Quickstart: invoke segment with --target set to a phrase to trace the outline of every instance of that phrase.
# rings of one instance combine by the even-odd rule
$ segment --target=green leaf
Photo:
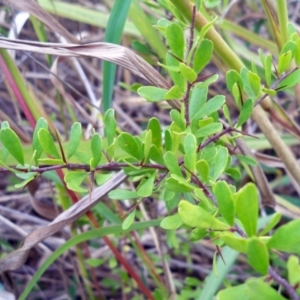
[[[184,131],[186,128],[186,123],[184,118],[178,110],[172,109],[170,113],[170,115],[172,119],[175,123],[180,129],[180,130]]]
[[[193,83],[197,78],[197,73],[191,68],[184,63],[179,63],[179,70],[180,72],[184,77],[186,79],[191,83]]]
[[[199,112],[204,105],[207,99],[208,89],[207,87],[204,87],[199,84],[197,84],[192,90],[189,102],[189,115],[191,120],[195,120],[194,119],[196,115],[198,111]]]
[[[231,127],[232,125],[232,120],[231,122],[230,112],[228,107],[225,103],[223,106],[223,112],[224,116],[228,122]]]
[[[202,137],[206,137],[221,131],[223,128],[223,124],[219,122],[215,122],[217,123],[212,123],[205,126],[196,131],[195,136],[198,138]]]
[[[227,88],[232,94],[233,92],[233,87],[236,83],[238,85],[240,90],[244,89],[243,88],[243,83],[240,75],[237,71],[233,70],[231,70],[226,73],[226,82]]]
[[[134,157],[138,159],[138,160],[141,159],[139,148],[139,146],[133,136],[128,133],[124,132],[120,134],[118,138],[118,143],[121,148],[122,149],[129,154]]]
[[[216,155],[214,158],[213,162],[213,166],[211,163],[210,168],[210,174],[211,178],[215,181],[223,174],[227,166],[228,162],[229,155],[228,154],[228,149],[225,147],[219,147],[217,150]]]
[[[149,155],[149,159],[150,159],[159,164],[164,165],[164,160],[162,152],[159,150],[158,149],[155,145],[152,145],[150,148]]]
[[[197,119],[198,120],[206,116],[208,116],[220,109],[225,102],[225,96],[221,95],[217,95],[212,98],[199,110],[198,110],[193,119]]]
[[[198,173],[201,178],[201,180],[204,184],[205,183],[208,181],[209,177],[209,165],[206,160],[202,159],[196,163],[196,168]]]
[[[87,172],[70,171],[65,174],[64,179],[68,188],[69,189],[77,192],[84,193],[88,191],[89,190],[80,186],[85,178],[89,175],[88,174]]]
[[[299,66],[300,64],[300,39],[299,37],[296,43],[295,59],[296,65]]]
[[[99,186],[103,185],[106,181],[112,177],[113,173],[105,174],[97,174],[96,172],[95,176],[95,180],[97,185]]]
[[[236,126],[237,127],[239,127],[243,125],[250,117],[252,113],[253,109],[253,103],[252,99],[247,99],[242,108],[239,115],[238,122]]]
[[[298,295],[300,292],[300,271],[299,258],[293,255],[291,255],[288,260],[287,264],[288,276],[288,280],[291,286],[298,286],[297,291]]]
[[[174,215],[165,217],[162,221],[160,225],[163,229],[170,230],[175,230],[179,228],[182,224],[182,222],[179,215],[177,214]]]
[[[285,71],[287,70],[291,62],[292,58],[292,53],[293,52],[289,51],[285,53],[284,53],[279,56],[278,65],[278,74],[280,75]]]
[[[195,227],[216,230],[227,230],[231,227],[227,224],[222,222],[207,212],[202,208],[196,205],[194,205],[189,202],[185,200],[181,200],[178,207],[178,212],[182,222],[187,225],[191,227]]]
[[[161,128],[160,121],[156,118],[154,117],[150,119],[148,123],[148,130],[151,130],[152,132],[152,142],[159,150],[162,146]]]
[[[290,88],[294,86],[298,83],[300,82],[300,69],[297,69],[280,82],[279,86],[278,86],[277,90],[284,90]]]
[[[175,175],[172,175],[172,177],[168,178],[166,184],[166,188],[174,192],[181,193],[190,192],[192,191],[197,187],[190,184],[183,178],[181,178],[182,180],[183,181],[179,180],[179,177]]]
[[[147,160],[150,150],[150,149],[152,142],[152,131],[150,130],[149,129],[146,133],[144,140],[144,156],[145,160]]]
[[[9,153],[22,165],[24,165],[24,157],[23,148],[19,138],[15,132],[10,128],[2,128],[0,132],[0,138],[2,143]]]
[[[72,125],[71,130],[70,137],[69,141],[68,148],[67,158],[70,159],[76,151],[79,145],[81,139],[82,131],[81,123],[77,122],[76,122]]]
[[[43,159],[39,159],[38,162],[39,164],[48,165],[63,165],[66,163],[61,159],[45,158],[41,158]]]
[[[25,175],[28,175],[26,179],[22,182],[18,184],[13,185],[15,186],[15,188],[19,189],[17,188],[21,188],[25,187],[30,181],[32,181],[35,177],[36,179],[37,173],[33,172],[30,172]]]
[[[257,280],[251,280],[244,284],[232,287],[228,287],[220,291],[217,295],[217,300],[241,300],[239,299],[248,300],[268,299],[273,300],[288,300],[279,294],[278,291],[269,286],[269,285],[259,279]]]
[[[197,74],[201,72],[204,68],[210,61],[212,56],[213,50],[213,45],[212,41],[207,39],[203,39],[200,43],[200,44],[196,51],[194,56],[193,67],[194,70]]]
[[[194,172],[196,168],[197,148],[197,142],[195,136],[192,134],[187,134],[184,139],[184,150],[185,154],[184,157],[184,163],[186,167],[189,171]]]
[[[197,241],[203,239],[207,234],[207,230],[202,228],[196,228],[192,230],[189,240],[192,241]]]
[[[38,136],[39,142],[44,152],[50,156],[55,158],[59,159],[61,158],[60,155],[57,150],[52,136],[48,130],[44,128],[41,128],[38,133]]]
[[[136,191],[127,190],[121,189],[116,189],[108,193],[109,198],[117,200],[126,200],[130,199],[139,198],[139,197]]]
[[[271,230],[277,225],[281,218],[281,214],[277,212],[273,214],[271,219],[267,225],[265,227],[260,233],[259,235],[262,236],[266,234]]]
[[[265,243],[263,243],[260,239],[256,237],[252,237],[252,238],[247,240],[247,256],[249,264],[258,272],[264,275],[268,275],[269,261],[269,252]]]
[[[108,147],[112,145],[113,143],[116,132],[116,128],[117,126],[114,114],[114,110],[112,109],[108,109],[105,114],[104,117],[104,126],[105,136],[107,137],[107,141]]]
[[[244,228],[246,232],[249,237],[255,236],[257,231],[257,223],[258,217],[259,199],[258,194],[256,186],[252,183],[248,183],[242,188],[238,192],[236,198],[236,211],[239,218],[242,223]]]
[[[168,90],[163,88],[160,88],[152,86],[143,86],[138,89],[138,94],[142,97],[144,97],[147,101],[152,102],[156,102],[164,100],[165,96],[168,92]]]
[[[272,71],[272,56],[273,55],[269,54],[265,57],[264,63],[265,75],[265,79],[268,87],[272,86],[271,85]]]
[[[168,53],[167,52],[166,59],[166,63],[168,67],[172,67],[178,69],[176,70],[177,71],[168,69],[169,74],[173,81],[176,86],[180,86],[179,87],[183,93],[184,92],[186,88],[186,81],[181,73],[179,73],[179,64],[180,62],[174,57]]]
[[[170,48],[175,55],[182,60],[184,59],[184,49],[185,43],[183,31],[181,27],[177,24],[175,23],[171,23],[171,24],[167,26],[165,35],[166,37],[167,42],[170,47]]]
[[[248,79],[252,89],[256,97],[259,96],[261,89],[261,82],[260,77],[256,74],[250,71],[248,73]]]
[[[248,165],[253,166],[257,166],[257,161],[253,158],[249,156],[240,155],[236,155],[236,158],[240,160],[242,162],[247,164]]]
[[[235,207],[233,199],[233,195],[226,181],[219,181],[214,185],[213,189],[217,202],[218,202],[219,210],[222,215],[229,225],[233,226],[234,224],[235,211]]]
[[[143,197],[147,197],[151,196],[151,195],[153,191],[154,185],[154,181],[156,177],[156,173],[152,173],[150,177],[146,179],[144,178],[141,182],[137,189],[137,192],[138,196]]]
[[[129,213],[129,214],[124,220],[122,224],[122,228],[123,230],[127,230],[132,224],[135,218],[136,210],[135,208],[134,210]]]
[[[180,177],[182,177],[183,176],[180,169],[177,158],[173,152],[168,151],[168,152],[165,153],[164,158],[164,162],[166,166],[172,175],[173,174],[174,174]]]
[[[297,220],[293,220],[277,229],[267,244],[268,248],[286,252],[291,253],[295,253],[300,254],[300,221],[299,219]]]
[[[276,90],[272,89],[262,88],[262,92],[268,95],[272,96],[276,96],[277,92]]]
[[[247,239],[243,238],[242,238],[231,232],[224,232],[219,234],[220,238],[226,243],[226,245],[235,250],[242,253],[246,253],[247,249]]]
[[[91,147],[93,158],[92,156],[91,163],[91,167],[93,168],[97,167],[101,160],[102,154],[102,140],[101,136],[97,133],[94,133],[91,140]]]
[[[43,150],[38,138],[38,133],[41,128],[43,128],[48,129],[48,125],[47,121],[43,118],[39,118],[36,124],[35,129],[33,135],[32,145],[33,151],[37,151],[35,153],[35,163],[38,164],[38,161],[42,154]]]
[[[183,95],[180,88],[178,88],[180,87],[176,85],[174,86],[165,94],[164,98],[165,100],[180,99],[184,96]]]
[[[257,98],[256,94],[251,85],[249,79],[249,73],[253,73],[246,68],[244,66],[241,70],[241,78],[243,83],[244,89],[248,95],[252,100],[255,100]]]

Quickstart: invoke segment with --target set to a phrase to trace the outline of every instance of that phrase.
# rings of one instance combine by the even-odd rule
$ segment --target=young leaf
[[[234,224],[235,211],[235,207],[232,193],[226,181],[219,181],[214,185],[213,189],[216,199],[217,200],[220,212],[229,225],[233,226]]]
[[[211,163],[210,166],[210,177],[215,181],[223,174],[228,164],[228,157],[229,159],[228,150],[226,147],[222,147],[220,146],[217,150],[216,154],[213,161],[213,166]]]
[[[251,87],[254,93],[255,97],[256,97],[260,94],[261,88],[261,86],[260,77],[256,74],[250,71],[248,73],[248,79]]]
[[[243,88],[243,82],[242,82],[240,74],[236,71],[235,70],[231,70],[226,73],[226,82],[227,88],[232,94],[233,92],[233,87],[236,83],[239,87],[241,91]]]
[[[136,212],[136,209],[134,209],[134,210],[129,213],[129,214],[124,220],[122,224],[122,228],[123,230],[127,230],[132,224],[134,220]]]
[[[225,96],[221,95],[217,95],[210,99],[202,108],[203,109],[198,110],[193,119],[197,119],[198,120],[206,116],[208,116],[220,109],[225,102]]]
[[[236,126],[237,127],[239,127],[243,125],[250,117],[252,113],[253,109],[253,103],[252,99],[247,99],[242,108],[239,115],[238,122]]]
[[[255,100],[257,98],[256,94],[253,89],[250,83],[249,78],[249,73],[252,73],[245,67],[244,66],[241,70],[241,78],[243,83],[244,89],[248,95],[250,99]]]
[[[118,143],[121,148],[122,149],[129,154],[134,157],[138,159],[138,160],[141,159],[139,148],[133,136],[128,133],[124,132],[120,134],[118,138]]]
[[[9,128],[5,128],[0,130],[0,138],[3,145],[12,156],[22,165],[24,165],[24,157],[23,148],[19,138],[15,132],[11,129]]]
[[[68,189],[72,190],[77,192],[84,193],[88,191],[89,190],[80,186],[85,178],[88,176],[88,173],[84,172],[70,171],[72,172],[67,172],[65,176],[64,175],[64,179],[67,185]]]
[[[237,251],[242,253],[246,253],[247,249],[247,239],[243,238],[240,237],[231,232],[224,232],[219,234],[220,238],[226,243],[226,245]]]
[[[126,190],[121,189],[117,189],[112,191],[108,193],[109,198],[117,200],[125,200],[137,198],[139,197],[136,191]]]
[[[191,68],[184,63],[179,63],[179,70],[180,72],[184,77],[186,79],[191,83],[193,83],[197,78],[197,73]]]
[[[232,125],[232,123],[229,109],[227,105],[225,103],[223,106],[223,112],[224,116],[228,122],[231,127]]]
[[[184,151],[185,153],[184,158],[184,162],[185,166],[189,171],[194,172],[196,168],[197,148],[197,142],[195,136],[192,134],[187,134],[184,140]]]
[[[81,123],[77,122],[75,122],[72,126],[70,135],[67,157],[69,160],[76,151],[79,145],[81,138],[82,134],[82,130]]]
[[[286,252],[291,253],[295,253],[300,254],[300,221],[299,219],[297,220],[293,220],[277,229],[270,239],[267,244],[268,248]]]
[[[247,256],[249,264],[258,272],[264,275],[268,274],[269,262],[269,252],[265,243],[263,243],[260,239],[256,237],[252,237],[252,238],[247,240]]]
[[[141,182],[137,189],[137,192],[138,196],[143,197],[147,197],[151,196],[151,195],[153,191],[154,185],[154,181],[156,177],[156,173],[154,172],[150,177],[146,179],[144,178]]]
[[[285,53],[284,53],[279,56],[278,67],[278,74],[280,75],[285,71],[286,71],[290,64],[292,59],[292,53],[293,52],[289,51]]]
[[[43,118],[39,118],[36,124],[35,129],[33,135],[32,145],[33,151],[37,151],[35,153],[35,163],[38,164],[38,161],[42,154],[43,150],[38,138],[38,133],[41,128],[43,128],[48,129],[48,125],[47,121]]]
[[[210,135],[214,134],[221,131],[223,127],[223,124],[219,122],[215,122],[217,123],[212,123],[205,126],[196,131],[195,136],[198,138],[202,137],[206,137]]]
[[[154,117],[150,119],[148,123],[148,130],[151,130],[152,132],[152,142],[159,150],[162,146],[161,128],[159,120],[156,118]]]
[[[146,161],[147,159],[149,154],[152,141],[152,131],[150,130],[149,129],[146,133],[144,140],[144,144],[143,142],[144,148],[143,146],[144,150],[144,157]]]
[[[167,66],[172,67],[177,69],[177,71],[169,69],[168,70],[169,73],[175,85],[179,87],[181,90],[181,92],[184,92],[186,88],[186,81],[181,73],[179,73],[179,64],[180,62],[173,56],[168,53],[167,52],[166,58],[166,62]]]
[[[182,116],[178,110],[172,109],[170,113],[170,115],[175,124],[180,128],[180,130],[184,131],[186,128],[186,123],[183,116]]]
[[[167,230],[175,230],[179,228],[182,224],[182,222],[178,214],[176,214],[174,215],[165,217],[160,224],[160,227]]]
[[[155,102],[162,101],[167,93],[168,93],[168,90],[163,88],[160,88],[152,86],[143,86],[138,89],[138,94],[142,97],[144,97],[147,101],[151,102]]]
[[[183,31],[181,27],[177,24],[176,23],[172,23],[166,27],[166,38],[167,42],[171,49],[174,54],[175,55],[182,60],[184,59],[184,49],[185,43]]]
[[[108,147],[112,145],[113,143],[116,132],[116,127],[117,127],[113,109],[108,109],[105,114],[104,117],[104,126],[105,136],[107,137],[107,141]]]
[[[266,234],[271,230],[277,225],[281,218],[281,214],[277,212],[275,213],[274,213],[271,219],[267,225],[265,227],[260,233],[259,235],[262,236]]]
[[[291,286],[298,286],[297,291],[298,295],[300,291],[300,271],[299,258],[293,255],[291,255],[288,260],[287,264],[288,276],[288,280]]]
[[[200,207],[196,205],[194,205],[189,202],[185,200],[181,200],[178,207],[178,212],[182,222],[187,225],[191,227],[195,227],[216,230],[227,230],[231,227],[229,225],[217,219]]]
[[[41,146],[44,152],[50,156],[59,159],[61,158],[59,153],[58,152],[56,147],[52,136],[48,130],[44,128],[41,128],[38,133],[38,139]]]
[[[265,79],[268,87],[272,86],[271,85],[272,71],[272,56],[273,55],[269,54],[265,57],[264,63],[265,75]]]
[[[296,43],[295,59],[296,65],[299,66],[300,64],[300,39],[299,37]]]
[[[201,72],[204,68],[210,61],[212,56],[213,50],[213,45],[212,41],[207,39],[203,39],[200,43],[200,44],[194,55],[193,68],[194,70],[197,74]]]
[[[164,98],[165,100],[180,99],[184,96],[183,95],[180,88],[176,85],[174,86],[165,94]]]
[[[298,83],[300,82],[300,69],[297,69],[280,82],[279,86],[278,86],[277,90],[284,90],[292,87]]]
[[[258,194],[256,186],[252,183],[248,183],[242,188],[238,192],[236,198],[236,211],[239,218],[242,223],[244,228],[246,232],[249,237],[255,236],[257,231],[257,225],[258,215],[259,201]]]
[[[205,103],[207,99],[208,89],[207,87],[204,87],[198,84],[192,90],[189,102],[189,115],[191,120],[193,120],[198,111],[200,111]]]
[[[209,165],[206,160],[202,159],[196,163],[196,168],[198,173],[201,178],[201,180],[204,184],[205,183],[208,181],[209,177]]]
[[[91,140],[91,147],[93,158],[92,156],[91,163],[91,167],[93,168],[97,167],[101,160],[102,154],[102,140],[101,136],[97,133],[94,133]]]
[[[166,166],[172,175],[173,174],[174,174],[180,177],[182,177],[182,174],[178,163],[178,159],[177,158],[173,152],[168,151],[164,156],[164,162]]]

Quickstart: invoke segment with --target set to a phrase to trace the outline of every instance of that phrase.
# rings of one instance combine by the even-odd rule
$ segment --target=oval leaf
[[[67,156],[69,160],[70,159],[76,151],[79,145],[81,138],[82,132],[82,128],[81,123],[77,122],[76,122],[72,125],[71,130],[69,142]]]
[[[55,158],[60,159],[61,158],[57,150],[52,136],[48,130],[44,128],[41,128],[38,133],[38,139],[41,146],[44,152],[50,156]]]

